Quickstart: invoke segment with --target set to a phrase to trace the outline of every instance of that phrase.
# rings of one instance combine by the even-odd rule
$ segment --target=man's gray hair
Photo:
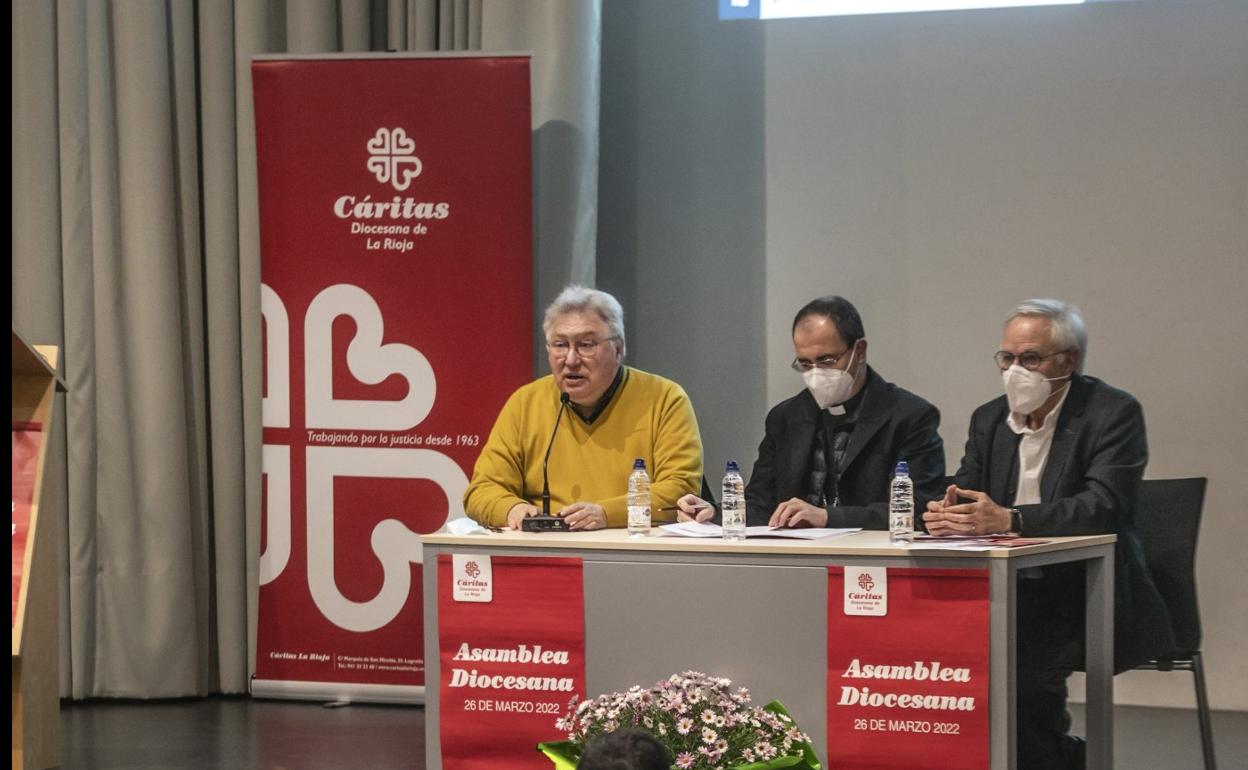
[[[566,286],[546,310],[543,323],[543,334],[548,338],[554,325],[560,316],[574,312],[592,312],[601,318],[607,326],[611,336],[619,339],[622,353],[625,347],[624,312],[618,300],[607,292],[578,285]]]
[[[1077,349],[1080,353],[1077,371],[1082,372],[1087,352],[1087,329],[1080,310],[1077,306],[1052,298],[1037,298],[1027,300],[1016,307],[1008,316],[1005,322],[1006,326],[1019,316],[1030,316],[1048,318],[1051,323],[1051,342],[1061,350]]]

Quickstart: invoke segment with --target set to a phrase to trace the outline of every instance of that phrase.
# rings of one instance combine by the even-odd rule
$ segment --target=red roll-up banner
[[[529,58],[523,55],[442,57],[392,56],[283,59],[263,56],[252,63],[257,137],[264,349],[262,530],[257,656],[253,695],[408,701],[423,700],[424,670],[420,534],[438,531],[448,519],[463,516],[462,495],[481,445],[508,394],[531,377],[532,322]]]
[[[549,769],[551,761],[536,750],[536,743],[567,738],[554,727],[574,696],[585,695],[585,648],[582,561],[577,558],[499,557],[443,554],[438,560],[438,602],[440,683],[439,712],[443,766],[444,770]]]
[[[865,567],[829,567],[828,603],[827,748],[830,766],[874,770],[985,770],[989,762],[989,582],[987,570]]]

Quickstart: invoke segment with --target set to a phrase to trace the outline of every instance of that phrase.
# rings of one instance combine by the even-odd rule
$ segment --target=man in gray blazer
[[[1087,347],[1087,332],[1078,308],[1050,298],[1025,301],[1008,316],[997,360],[1006,394],[979,407],[972,416],[966,449],[958,473],[942,499],[930,502],[922,518],[930,534],[985,534],[1012,531],[1025,536],[1063,536],[1113,533],[1118,536],[1115,558],[1115,669],[1120,671],[1148,657],[1167,651],[1172,644],[1165,607],[1149,576],[1133,524],[1135,501],[1148,456],[1142,407],[1130,394],[1081,373]],[[1040,574],[1021,575],[1018,584],[1018,760],[1020,768],[1082,768],[1083,743],[1068,734],[1066,677],[1082,663],[1084,596],[1081,564],[1046,566]]]

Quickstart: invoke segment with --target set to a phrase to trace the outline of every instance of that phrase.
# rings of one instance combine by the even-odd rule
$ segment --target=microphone
[[[550,516],[550,492],[548,480],[548,464],[554,441],[563,413],[571,399],[565,391],[560,393],[560,406],[555,424],[545,455],[543,465],[542,516]]]

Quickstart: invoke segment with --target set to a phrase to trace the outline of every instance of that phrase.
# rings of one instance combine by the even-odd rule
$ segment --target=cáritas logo
[[[389,183],[399,192],[405,191],[413,179],[421,174],[423,167],[422,161],[415,154],[415,141],[409,137],[404,129],[400,128],[379,128],[374,136],[367,143],[368,152],[367,169],[374,175],[378,182],[384,184]]]
[[[845,566],[843,588],[844,594],[843,612],[848,616],[887,616],[887,600],[888,584],[887,567],[869,567]]]
[[[395,194],[388,200],[382,199],[374,200],[372,192],[361,195],[351,194],[340,195],[333,201],[332,210],[337,219],[352,220],[350,231],[352,235],[377,236],[405,236],[382,239],[366,239],[366,250],[406,252],[414,248],[414,242],[403,237],[426,234],[429,228],[421,220],[445,220],[451,215],[451,205],[445,201],[426,201]],[[415,143],[402,128],[380,128],[366,144],[369,155],[365,166],[378,182],[392,185],[396,191],[406,191],[414,178],[422,174],[423,162],[415,154]]]

